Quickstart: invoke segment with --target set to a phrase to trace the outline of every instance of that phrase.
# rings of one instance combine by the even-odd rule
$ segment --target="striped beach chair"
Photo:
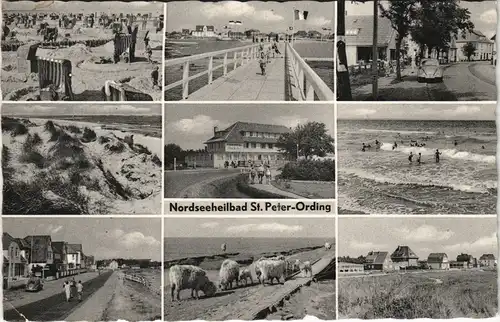
[[[55,87],[57,92],[59,93],[63,92],[63,98],[69,98],[69,100],[74,100],[74,95],[72,91],[72,84],[71,80],[72,74],[72,68],[71,61],[64,59],[57,59],[38,57],[38,71],[39,85],[41,93],[48,87],[51,86]]]

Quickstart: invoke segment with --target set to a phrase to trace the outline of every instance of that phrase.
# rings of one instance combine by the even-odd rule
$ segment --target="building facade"
[[[418,256],[408,247],[410,246],[398,246],[396,250],[391,254],[391,259],[393,262],[395,266],[397,266],[401,268],[412,267],[418,267]]]
[[[471,56],[471,60],[476,61],[493,60],[494,44],[496,43],[477,30],[475,30],[471,32],[467,32],[463,35],[456,36],[457,51],[458,61],[467,61],[467,57],[463,51],[463,47],[468,43],[473,43],[475,50],[474,56]]]
[[[467,269],[468,267],[468,262],[464,261],[451,261],[450,264],[450,268],[453,269]]]
[[[487,267],[491,268],[496,267],[496,260],[494,255],[492,254],[484,254],[480,257],[479,262],[481,267]]]
[[[338,270],[339,274],[360,274],[364,273],[364,264],[359,264],[344,262],[339,262],[338,265]]]
[[[428,255],[427,264],[430,269],[441,270],[449,270],[450,268],[450,263],[448,259],[447,254],[443,253],[432,253]]]
[[[67,270],[67,243],[63,241],[59,241],[55,242],[52,242],[53,253],[54,257],[54,263],[56,267],[56,270],[61,271],[63,271]]]
[[[247,166],[251,164],[256,164],[283,165],[286,161],[285,156],[280,152],[276,146],[278,139],[281,135],[290,131],[287,127],[279,125],[272,125],[255,123],[237,122],[223,130],[219,130],[218,127],[214,127],[213,136],[205,142],[206,148],[204,152],[194,153],[186,158],[186,162],[188,166],[222,168],[227,165]]]
[[[346,48],[347,62],[349,66],[362,62],[366,63],[373,59],[373,27],[374,17],[365,15],[347,15],[345,23],[346,25],[345,37],[346,41]],[[378,22],[378,56],[379,60],[395,60],[396,54],[396,33],[391,24],[390,20],[384,17],[379,17]]]
[[[4,279],[4,286],[9,289],[11,285],[14,281],[27,275],[27,263],[26,259],[22,256],[20,247],[16,239],[9,235],[8,233],[4,232],[2,237],[3,253],[3,258],[2,275]]]
[[[378,252],[370,251],[366,257],[364,268],[365,271],[390,271],[394,270],[394,266],[388,252]]]
[[[68,269],[70,269],[81,268],[82,260],[82,245],[80,244],[67,244],[67,257]]]
[[[215,37],[216,35],[214,26],[210,25],[209,26],[205,25],[196,25],[195,30],[193,30],[191,35],[194,37],[206,38]]]

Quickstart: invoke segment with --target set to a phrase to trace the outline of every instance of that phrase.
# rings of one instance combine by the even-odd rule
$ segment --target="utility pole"
[[[373,76],[372,85],[372,90],[373,100],[378,100],[378,0],[373,0],[373,18],[374,16],[373,25],[373,49],[372,72]]]
[[[337,29],[336,33],[337,61],[337,94],[338,100],[347,101],[352,100],[352,96],[349,75],[348,65],[346,51],[345,26],[345,18],[346,14],[345,5],[345,0],[337,0]]]

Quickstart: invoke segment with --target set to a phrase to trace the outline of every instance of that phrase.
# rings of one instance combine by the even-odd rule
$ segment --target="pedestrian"
[[[255,184],[255,180],[257,173],[257,172],[254,166],[252,164],[251,169],[251,173],[250,171],[251,179],[251,184]]]
[[[70,301],[71,295],[71,286],[69,282],[70,281],[66,281],[63,286],[63,287],[65,294],[67,303],[68,302]]]
[[[77,285],[76,286],[77,291],[78,295],[78,301],[80,301],[81,303],[82,299],[83,285],[81,281],[78,281]]]
[[[146,52],[147,58],[149,63],[153,63],[152,58],[152,49],[150,45],[148,44],[146,47]]]
[[[154,66],[152,73],[151,71],[151,76],[153,85],[153,89],[154,89],[159,86],[158,84],[159,72],[159,68],[158,66]]]
[[[435,162],[438,163],[440,162],[440,156],[442,153],[438,151],[440,150],[436,149],[435,156]]]
[[[413,160],[413,154],[414,153],[410,152],[408,159],[410,163],[411,164]]]
[[[270,166],[268,165],[265,173],[266,179],[266,184],[271,184],[271,175]]]
[[[264,77],[266,74],[266,70],[267,58],[265,53],[263,52],[265,51],[261,51],[260,54],[259,64],[260,64],[261,73]]]
[[[418,164],[420,165],[421,163],[421,153],[419,153],[417,159]]]

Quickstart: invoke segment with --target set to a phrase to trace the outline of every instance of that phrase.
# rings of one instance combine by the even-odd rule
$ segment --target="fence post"
[[[190,62],[188,61],[184,63],[183,72],[183,86],[182,84],[183,90],[183,99],[187,99],[187,98],[189,94],[189,70]]]
[[[237,63],[238,63],[237,59],[238,55],[237,57],[237,51],[235,51],[233,55],[234,65],[233,64],[233,69],[234,71],[237,67]]]
[[[226,76],[227,74],[227,61],[228,55],[227,51],[224,55],[223,66],[223,75]]]
[[[212,55],[209,59],[208,70],[208,84],[211,84],[213,80],[213,57]]]
[[[305,97],[307,101],[314,101],[314,90],[312,84],[306,80],[306,84],[305,86],[306,90]]]

